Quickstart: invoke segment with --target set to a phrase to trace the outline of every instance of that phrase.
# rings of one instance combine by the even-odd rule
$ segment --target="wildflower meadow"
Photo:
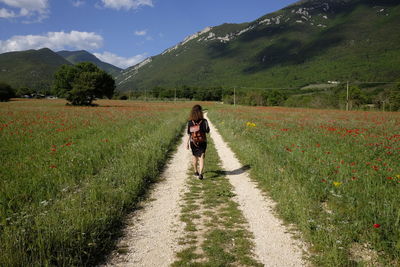
[[[0,104],[0,160],[0,266],[82,266],[91,265],[109,250],[126,210],[132,209],[150,182],[154,181],[182,130],[189,105],[185,104],[149,103],[122,101],[97,101],[99,107],[78,107],[66,106],[63,100],[20,100]]]
[[[249,165],[251,174],[268,194],[278,202],[277,211],[287,222],[294,223],[311,246],[313,262],[318,265],[347,266],[360,262],[367,257],[372,257],[371,263],[399,264],[400,252],[400,113],[326,110],[300,109],[293,109],[274,107],[222,107],[210,111],[209,115],[244,165]]]

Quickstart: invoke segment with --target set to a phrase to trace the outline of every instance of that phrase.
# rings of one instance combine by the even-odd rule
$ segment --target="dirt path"
[[[281,221],[274,216],[272,211],[275,203],[270,199],[262,195],[262,193],[250,179],[245,170],[226,143],[225,143],[215,127],[209,121],[211,132],[211,137],[214,141],[218,154],[221,159],[224,169],[227,173],[227,177],[233,186],[236,194],[236,200],[239,205],[239,207],[249,224],[250,230],[253,234],[255,238],[255,253],[259,261],[266,266],[305,266],[306,264],[302,259],[301,243],[293,238]]]
[[[183,248],[178,243],[178,239],[185,236],[185,224],[180,219],[184,192],[188,190],[186,186],[191,157],[191,153],[185,148],[185,141],[186,135],[184,135],[182,141],[162,175],[162,182],[156,184],[149,197],[150,201],[143,203],[143,208],[131,214],[123,236],[117,245],[118,249],[112,255],[105,266],[168,266],[175,262],[177,253]],[[254,235],[255,251],[256,259],[265,266],[303,266],[307,265],[302,259],[301,243],[293,238],[281,221],[273,215],[274,202],[267,198],[262,193],[250,179],[247,173],[210,121],[211,137],[213,139],[227,177],[233,186],[236,196],[232,199],[238,203],[240,209],[248,223],[249,231]]]
[[[184,135],[181,143],[161,176],[163,181],[156,184],[149,197],[150,201],[143,203],[143,207],[130,215],[127,228],[124,231],[124,235],[119,242],[117,251],[112,256],[105,266],[168,266],[175,261],[175,254],[178,250],[178,243],[177,239],[183,235],[184,223],[180,221],[180,199],[185,187],[185,181],[190,160],[190,154],[185,145],[185,141],[186,135]]]

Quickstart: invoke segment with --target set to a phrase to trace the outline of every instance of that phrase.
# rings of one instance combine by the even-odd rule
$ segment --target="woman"
[[[199,105],[194,105],[191,111],[188,123],[187,134],[188,134],[187,145],[187,149],[191,148],[193,156],[193,165],[196,177],[197,175],[199,179],[203,179],[204,160],[207,144],[206,133],[209,133],[210,129],[207,120],[203,116],[202,107]]]

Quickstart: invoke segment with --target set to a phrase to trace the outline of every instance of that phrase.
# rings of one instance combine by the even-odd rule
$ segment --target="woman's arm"
[[[187,139],[187,143],[186,146],[188,150],[190,147],[190,122],[188,122],[187,129],[187,134],[188,138]]]
[[[210,131],[209,125],[207,120],[205,120],[204,123],[204,129],[205,127],[204,131],[207,133],[211,132]]]

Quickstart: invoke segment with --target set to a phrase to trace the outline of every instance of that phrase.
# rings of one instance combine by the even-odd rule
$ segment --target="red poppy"
[[[373,227],[376,228],[380,228],[382,226],[379,224],[374,224]]]

